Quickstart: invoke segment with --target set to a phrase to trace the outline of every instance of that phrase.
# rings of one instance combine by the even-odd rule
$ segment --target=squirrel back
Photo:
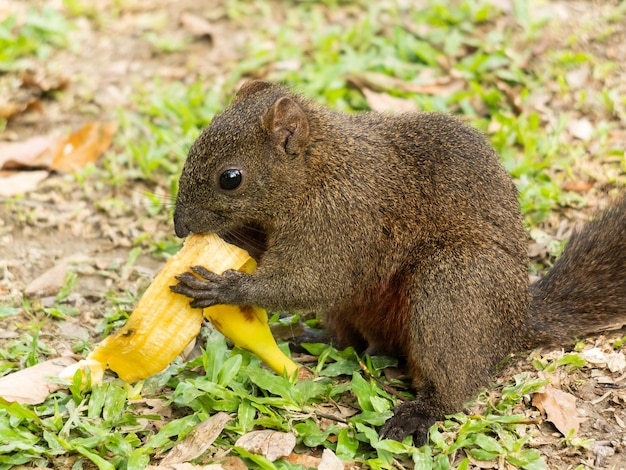
[[[527,241],[514,183],[501,164],[498,155],[479,132],[452,116],[430,113],[385,114],[369,113],[350,115],[330,111],[278,85],[253,80],[242,87],[230,106],[210,123],[191,148],[180,179],[174,219],[177,236],[212,231],[251,251],[260,262],[254,274],[227,272],[220,276],[207,272],[204,281],[184,276],[174,290],[192,297],[199,308],[222,303],[260,306],[268,309],[321,312],[336,342],[370,352],[388,353],[405,359],[416,390],[416,399],[399,405],[380,432],[383,437],[399,439],[413,433],[419,443],[425,440],[429,427],[445,414],[457,411],[481,387],[486,385],[497,364],[510,353],[540,342],[565,339],[621,321],[626,314],[626,198],[576,235],[551,273],[529,289]]]

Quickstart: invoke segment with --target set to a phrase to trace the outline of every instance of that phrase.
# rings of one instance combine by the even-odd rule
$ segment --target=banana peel
[[[169,259],[146,290],[127,322],[120,330],[104,339],[86,358],[60,372],[60,377],[70,383],[77,370],[89,371],[92,384],[100,383],[107,368],[117,373],[122,380],[130,383],[147,378],[163,370],[198,335],[204,317],[210,321],[214,327],[232,341],[236,346],[249,351],[257,356],[279,375],[285,372],[291,376],[299,367],[279,349],[269,328],[267,312],[261,308],[249,306],[218,305],[203,309],[191,308],[187,297],[170,291],[169,286],[176,283],[175,276],[195,265],[201,265],[218,274],[231,268],[250,273],[256,268],[256,264],[246,251],[225,242],[215,234],[204,235],[190,235],[179,252]]]

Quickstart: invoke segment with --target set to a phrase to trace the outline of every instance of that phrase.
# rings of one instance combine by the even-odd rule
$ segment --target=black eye
[[[227,169],[222,172],[219,178],[219,185],[221,189],[228,190],[233,190],[237,188],[241,185],[243,179],[243,175],[242,170],[235,168],[230,168],[232,169]]]

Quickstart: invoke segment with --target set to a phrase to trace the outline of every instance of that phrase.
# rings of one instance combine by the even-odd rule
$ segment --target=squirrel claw
[[[203,279],[208,281],[212,281],[216,282],[221,276],[209,270],[202,266],[193,266],[190,268],[192,272],[198,275]],[[191,275],[192,276],[197,279],[195,276]]]
[[[197,290],[205,289],[210,283],[210,281],[198,278],[192,274],[188,272],[175,276],[175,279],[179,281],[179,285],[183,285],[191,289],[199,289]]]

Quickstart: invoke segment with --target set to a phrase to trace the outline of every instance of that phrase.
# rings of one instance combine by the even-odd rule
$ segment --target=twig
[[[361,370],[369,377],[375,380],[383,389],[403,402],[410,401],[409,399],[402,395],[379,378],[375,376],[368,370],[366,365],[362,362],[360,358],[358,360]]]

